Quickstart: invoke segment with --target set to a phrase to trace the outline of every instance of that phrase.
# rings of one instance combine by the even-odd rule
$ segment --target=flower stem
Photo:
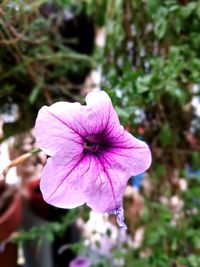
[[[41,150],[39,148],[35,148],[30,151],[16,158],[9,163],[7,167],[3,170],[2,175],[3,173],[3,180],[5,181],[6,176],[9,170],[13,167],[15,167],[22,163],[27,159],[33,155],[39,153]]]

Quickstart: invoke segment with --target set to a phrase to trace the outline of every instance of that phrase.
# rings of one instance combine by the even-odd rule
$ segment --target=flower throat
[[[99,144],[95,143],[97,142],[90,141],[90,140],[86,138],[84,142],[84,149],[87,151],[93,152],[93,153],[98,151],[99,147]]]

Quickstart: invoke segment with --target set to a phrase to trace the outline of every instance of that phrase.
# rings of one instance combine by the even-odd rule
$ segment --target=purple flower
[[[82,106],[78,103],[58,102],[49,107],[45,106],[41,108],[38,115],[35,128],[37,144],[44,152],[50,156],[44,169],[42,174],[40,187],[44,198],[47,202],[55,206],[63,208],[73,208],[81,205],[85,203],[95,211],[112,213],[116,214],[119,224],[123,226],[123,218],[122,199],[129,177],[143,172],[150,167],[151,159],[151,154],[149,148],[146,143],[134,137],[121,126],[117,115],[113,107],[109,97],[104,91],[89,93],[86,98],[87,105]]]
[[[89,267],[91,266],[91,262],[86,258],[82,256],[75,258],[74,260],[70,262],[69,267]]]

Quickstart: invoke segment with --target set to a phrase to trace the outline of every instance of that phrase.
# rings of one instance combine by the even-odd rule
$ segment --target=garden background
[[[56,0],[52,1],[38,0],[1,0],[0,7],[0,87],[1,159],[2,179],[6,177],[8,184],[2,183],[0,187],[0,214],[1,218],[18,193],[23,200],[22,208],[23,220],[19,219],[19,230],[11,235],[1,237],[4,229],[0,223],[0,239],[1,247],[0,258],[4,257],[9,246],[5,243],[17,244],[18,249],[14,251],[20,265],[30,267],[68,266],[69,262],[80,254],[90,260],[91,266],[160,267],[200,267],[200,97],[200,1],[178,0],[95,0]],[[147,173],[131,179],[124,198],[126,223],[128,227],[127,234],[121,234],[116,225],[113,217],[97,217],[96,228],[88,222],[90,211],[85,207],[69,211],[54,209],[50,211],[48,207],[31,198],[32,181],[39,177],[46,158],[42,152],[38,152],[35,145],[33,128],[38,111],[43,105],[50,105],[59,100],[84,102],[84,96],[93,89],[103,89],[109,94],[123,126],[130,132],[148,143],[152,152],[152,164]],[[10,161],[21,155],[32,151],[16,161],[6,170]],[[26,217],[35,216],[34,212],[38,214],[28,223]],[[39,207],[44,207],[42,211],[35,211]],[[34,193],[39,193],[34,186]],[[103,249],[109,243],[109,248]],[[27,249],[32,245],[32,250]]]

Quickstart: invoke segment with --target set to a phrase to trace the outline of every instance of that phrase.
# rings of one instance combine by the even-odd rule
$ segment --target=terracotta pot
[[[6,243],[3,252],[0,252],[0,264],[1,266],[10,267],[16,267],[17,265],[17,246],[11,242],[7,241],[12,233],[17,230],[21,222],[22,212],[22,201],[19,192],[15,192],[13,197],[12,198],[10,203],[6,209],[0,216],[0,244],[5,242],[7,242]],[[7,190],[8,186],[6,184],[4,190]]]
[[[28,188],[30,200],[30,206],[33,212],[38,216],[45,219],[48,219],[49,207],[49,206],[44,200],[42,196],[41,192],[39,188],[40,179],[33,179],[35,180],[31,180],[28,184]]]

